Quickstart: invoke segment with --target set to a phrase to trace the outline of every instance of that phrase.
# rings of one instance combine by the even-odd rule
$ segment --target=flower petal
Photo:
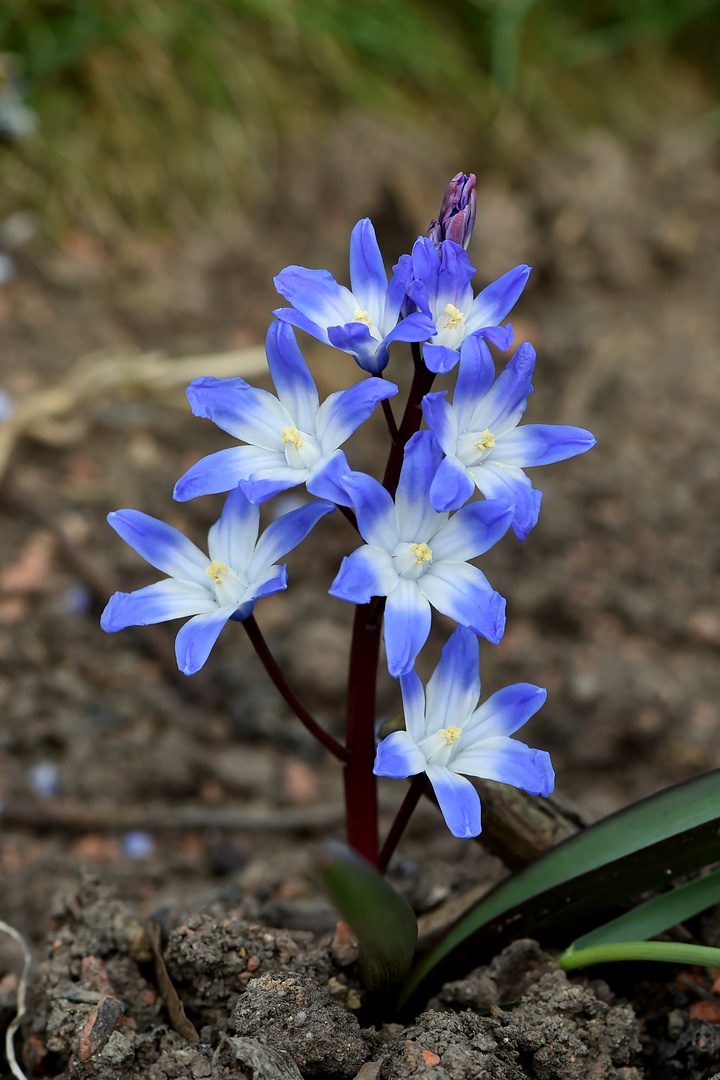
[[[429,571],[419,580],[418,584],[423,594],[437,610],[495,644],[499,642],[504,631],[505,621],[505,599],[492,589],[484,574],[477,568],[464,562],[443,561],[433,564]]]
[[[449,240],[441,242],[441,265],[438,277],[437,294],[437,311],[444,311],[447,304],[451,304],[466,312],[472,299],[472,291],[470,283],[475,273],[475,269],[470,262],[469,256],[463,247]]]
[[[548,796],[554,787],[554,773],[549,754],[545,751],[534,749],[514,739],[498,736],[474,744],[458,752],[453,761],[453,767],[464,773],[486,779],[506,783],[524,790],[530,794]]]
[[[233,613],[234,607],[216,607],[213,611],[197,615],[189,620],[179,631],[176,640],[176,656],[179,668],[186,675],[192,675],[202,668],[222,629]]]
[[[433,568],[440,562],[447,560],[464,562],[485,553],[504,536],[513,518],[514,508],[503,500],[488,500],[473,503],[465,506],[452,516],[433,538],[431,547],[433,552]]]
[[[436,331],[435,324],[430,317],[418,312],[413,312],[402,319],[387,334],[383,340],[386,345],[394,341],[411,342],[418,342],[423,341],[435,335]]]
[[[477,708],[463,729],[463,733],[475,732],[475,739],[483,739],[494,736],[510,736],[518,730],[541,708],[547,697],[547,690],[528,683],[517,683],[506,687],[496,692]]]
[[[484,327],[475,332],[474,336],[479,336],[493,344],[501,351],[505,352],[510,348],[514,340],[514,334],[512,324],[508,324],[505,326],[492,326]]]
[[[310,471],[306,484],[308,492],[322,499],[328,500],[336,504],[348,507],[352,505],[352,499],[345,486],[345,479],[352,474],[351,468],[343,451],[339,449],[332,454],[318,462]]]
[[[227,496],[220,519],[211,528],[208,536],[209,554],[211,559],[216,560],[244,574],[252,557],[257,539],[259,527],[259,508],[249,501],[240,488],[234,488]]]
[[[465,337],[460,352],[460,363],[453,398],[453,407],[456,412],[458,431],[470,430],[473,413],[492,385],[495,378],[495,366],[488,346],[482,338],[477,336]]]
[[[395,731],[380,742],[377,749],[373,771],[375,775],[400,779],[423,772],[426,767],[426,761],[424,756],[410,736],[406,731]]]
[[[444,524],[443,515],[437,513],[432,507],[429,500],[429,491],[443,455],[430,431],[421,431],[412,436],[405,447],[404,458],[395,499],[395,514],[399,539],[406,542],[425,542]]]
[[[130,593],[117,592],[111,597],[102,614],[100,623],[103,630],[113,633],[131,626],[143,626],[189,616],[215,609],[217,604],[210,591],[200,585],[169,578]]]
[[[205,571],[210,561],[200,549],[175,528],[140,511],[129,509],[122,509],[108,515],[107,519],[112,528],[136,551],[153,566],[168,575],[205,586],[207,582]]]
[[[495,456],[505,464],[518,466],[522,468],[553,463],[584,453],[597,443],[592,433],[581,428],[563,425],[528,424],[511,431],[502,438],[500,447],[496,446],[488,456],[491,461]]]
[[[293,331],[289,325],[281,321],[270,324],[266,338],[266,350],[270,372],[280,401],[292,418],[295,426],[309,434],[315,433],[315,423],[319,402],[317,389],[307,364],[299,348]],[[256,441],[245,439],[250,442]]]
[[[353,472],[342,481],[352,501],[352,505],[356,513],[359,531],[367,543],[384,549],[388,552],[392,552],[399,542],[395,519],[395,505],[388,491],[374,478],[360,472]]]
[[[330,344],[326,327],[319,326],[305,315],[293,308],[281,308],[279,309],[274,309],[272,313],[282,322],[295,327],[305,332],[319,340],[325,344]]]
[[[197,462],[178,480],[173,491],[173,499],[183,502],[202,495],[226,492],[236,488],[241,481],[246,479],[257,470],[270,468],[285,463],[285,456],[280,452],[262,450],[252,446],[239,446],[225,449],[206,456]]]
[[[534,489],[530,480],[520,468],[493,461],[489,458],[471,470],[475,485],[489,500],[500,500],[515,503],[515,511],[512,521],[513,530],[518,539],[524,540],[537,522],[543,493]]]
[[[425,716],[425,695],[421,681],[416,671],[412,670],[400,676],[400,681],[406,729],[413,741],[418,743],[427,735]]]
[[[388,667],[391,676],[397,677],[410,671],[430,632],[431,620],[430,606],[426,598],[421,595],[416,582],[403,578],[399,578],[395,589],[388,596],[385,612],[384,636]]]
[[[422,405],[423,415],[429,429],[433,434],[444,455],[453,455],[457,452],[458,428],[456,413],[447,400],[447,390],[428,394],[423,398]]]
[[[445,512],[457,509],[467,503],[474,493],[475,485],[466,468],[456,456],[448,456],[441,463],[431,485],[429,496],[431,504],[436,511]]]
[[[282,463],[270,468],[255,471],[248,479],[241,481],[239,485],[250,501],[257,504],[262,504],[273,496],[305,482],[309,474],[310,470],[303,468],[294,468],[285,464],[283,459]]]
[[[342,390],[329,395],[318,411],[316,434],[324,454],[328,454],[342,445],[359,426],[367,420],[379,402],[397,394],[398,390],[396,385],[384,379],[370,378],[358,383],[346,390]]]
[[[522,263],[507,272],[486,287],[476,298],[467,321],[468,334],[482,327],[496,326],[504,319],[516,303],[524,288],[532,268]]]
[[[331,502],[315,501],[288,513],[272,522],[260,537],[248,568],[248,580],[252,582],[271,566],[302,542],[320,519],[327,514],[335,511],[335,507]]]
[[[476,635],[460,625],[447,641],[442,651],[441,658],[426,687],[426,706],[427,730],[431,732],[454,725],[465,730],[467,720],[472,714],[480,695],[479,660],[479,647]]]
[[[352,319],[355,306],[352,294],[348,289],[339,285],[328,271],[323,269],[315,270],[293,265],[284,269],[273,279],[277,291],[287,299],[291,305],[321,328],[344,324]]]
[[[381,321],[388,284],[387,275],[372,223],[367,217],[358,221],[351,233],[349,254],[351,290],[360,307],[367,311],[372,322],[379,326]]]
[[[364,545],[343,559],[338,573],[329,590],[330,595],[357,604],[368,603],[373,596],[386,596],[396,589],[399,579],[390,555],[384,550],[375,546]]]
[[[481,431],[487,429],[493,433],[496,442],[517,426],[527,407],[527,397],[532,391],[532,379],[536,358],[535,350],[527,341],[519,346],[506,366],[487,393],[478,403],[474,411],[468,429]]]
[[[460,358],[460,352],[449,348],[443,345],[424,344],[423,349],[423,359],[428,370],[437,374],[444,374],[451,370],[458,362]]]
[[[469,780],[442,766],[427,766],[427,775],[431,782],[447,825],[453,835],[462,838],[471,838],[481,833],[481,810],[479,794]]]
[[[192,381],[186,392],[194,415],[211,421],[235,438],[269,451],[282,451],[283,447],[281,434],[283,427],[294,426],[294,420],[280,401],[269,392],[252,386],[240,378],[219,378],[204,376]]]
[[[389,359],[389,352],[382,342],[372,335],[368,326],[361,322],[350,322],[342,325],[328,327],[328,340],[333,347],[351,354],[362,369],[376,375],[386,367]]]

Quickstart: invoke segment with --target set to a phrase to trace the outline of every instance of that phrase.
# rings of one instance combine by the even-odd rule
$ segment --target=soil
[[[383,1025],[369,1015],[351,963],[333,945],[334,915],[306,873],[308,845],[319,835],[342,833],[340,771],[290,718],[237,627],[227,628],[202,674],[187,681],[172,670],[173,627],[104,636],[97,619],[107,594],[152,581],[148,568],[105,525],[107,511],[130,505],[171,521],[202,544],[221,500],[172,503],[172,483],[199,456],[229,444],[226,436],[191,416],[181,394],[112,393],[30,432],[16,445],[0,503],[0,779],[0,917],[24,934],[35,956],[27,1018],[16,1041],[28,1077],[323,1077],[585,1078],[709,1080],[720,1067],[720,1004],[709,973],[642,967],[568,979],[534,945],[521,944],[520,973],[506,976],[508,954],[443,991],[411,1026]],[[719,362],[720,172],[715,149],[700,127],[685,127],[631,148],[606,131],[589,132],[570,149],[537,151],[513,182],[489,172],[479,179],[478,224],[470,253],[483,283],[522,260],[535,268],[514,320],[517,340],[532,339],[540,355],[528,420],[583,424],[599,437],[588,456],[543,470],[536,480],[545,493],[540,523],[523,545],[508,537],[482,560],[483,571],[508,600],[508,627],[501,645],[480,651],[485,694],[520,679],[548,687],[548,704],[527,728],[527,742],[551,750],[560,789],[587,821],[720,763],[720,366]],[[80,356],[162,351],[173,358],[258,345],[276,302],[271,276],[289,262],[328,267],[344,280],[348,229],[364,213],[374,217],[389,262],[408,247],[457,165],[444,150],[417,181],[423,146],[354,129],[352,155],[297,157],[293,190],[209,232],[168,239],[129,237],[112,252],[84,233],[70,234],[59,250],[32,239],[14,253],[19,273],[0,290],[4,389],[21,402],[58,382]],[[351,610],[326,594],[339,558],[354,546],[348,524],[335,514],[289,560],[289,591],[262,602],[257,619],[301,698],[339,736]],[[477,844],[454,841],[431,806],[421,807],[391,866],[392,880],[422,915],[501,878],[504,863]],[[355,379],[352,362],[302,342],[325,393]],[[0,936],[0,1021],[10,1021],[19,969],[16,946]],[[379,417],[368,441],[350,443],[354,466],[376,470],[385,452]],[[421,663],[430,671],[451,625],[439,619]],[[404,794],[403,784],[382,784],[383,829]],[[399,711],[397,685],[380,677],[381,715]],[[686,931],[713,944],[718,923],[712,914]],[[147,919],[159,924],[166,976],[151,947]],[[363,184],[347,179],[372,142]],[[184,1027],[173,987],[197,1036]],[[408,381],[398,358],[387,374]]]

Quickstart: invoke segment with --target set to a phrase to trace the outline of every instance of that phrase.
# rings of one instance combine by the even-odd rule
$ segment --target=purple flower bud
[[[476,213],[476,193],[475,188],[476,178],[475,174],[458,173],[452,179],[445,192],[438,220],[432,220],[427,236],[439,252],[442,241],[450,240],[467,249],[472,235]]]

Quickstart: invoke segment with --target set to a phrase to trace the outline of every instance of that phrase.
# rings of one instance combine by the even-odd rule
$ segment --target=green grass
[[[0,196],[0,213],[19,205],[40,210],[45,228],[58,233],[73,222],[105,234],[125,225],[178,223],[235,203],[273,172],[282,140],[299,127],[311,133],[349,109],[457,130],[460,145],[488,134],[502,146],[504,115],[547,137],[586,123],[636,124],[676,107],[673,79],[688,80],[710,98],[717,94],[720,0],[607,0],[585,5],[565,0],[459,0],[454,4],[431,0],[133,0],[5,0],[0,6],[0,51],[14,55],[41,123],[35,136],[13,147],[0,148],[4,184]]]

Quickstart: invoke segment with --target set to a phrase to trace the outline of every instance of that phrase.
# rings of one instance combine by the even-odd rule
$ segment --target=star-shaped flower
[[[467,562],[490,549],[507,531],[515,509],[505,501],[480,501],[465,507],[453,516],[433,510],[429,498],[430,485],[440,463],[440,452],[430,432],[422,431],[408,441],[395,501],[376,479],[361,473],[353,473],[343,481],[356,513],[358,528],[366,544],[344,559],[330,590],[331,595],[360,605],[374,597],[387,596],[384,633],[389,673],[395,677],[410,670],[431,629],[431,606],[496,644],[504,631],[505,600],[493,590],[482,571]]]
[[[423,348],[423,358],[429,370],[436,373],[446,373],[459,361],[459,350],[466,337],[478,335],[491,341],[503,350],[508,349],[513,341],[512,326],[500,327],[500,323],[512,309],[523,290],[532,268],[523,264],[512,269],[490,284],[474,299],[471,283],[475,271],[464,248],[450,240],[443,241],[438,249],[430,239],[421,237],[416,241],[411,256],[402,256],[395,270],[409,275],[408,295],[421,311],[433,321],[437,329]]]
[[[430,500],[436,510],[453,510],[467,502],[477,487],[489,499],[503,498],[516,504],[512,528],[519,539],[524,539],[537,522],[542,494],[534,488],[523,469],[560,461],[585,452],[595,444],[595,438],[585,429],[563,425],[518,425],[526,409],[536,357],[534,348],[527,342],[521,344],[496,380],[493,359],[485,342],[476,337],[464,341],[452,405],[445,399],[445,391],[426,395],[422,403],[425,420],[445,455],[430,488]]]
[[[291,512],[271,523],[259,539],[259,507],[250,502],[239,488],[228,495],[221,517],[210,529],[208,539],[209,556],[173,527],[139,511],[126,508],[110,514],[107,520],[117,533],[152,565],[170,577],[131,593],[115,592],[101,616],[101,627],[110,633],[135,625],[147,625],[192,616],[176,636],[176,654],[179,668],[187,675],[194,674],[203,666],[221,630],[230,618],[241,622],[252,614],[255,600],[287,588],[286,566],[274,564],[303,540],[321,517],[336,510],[329,502],[316,501]]]
[[[393,732],[379,743],[374,769],[376,775],[402,779],[425,771],[431,782],[447,824],[453,835],[464,838],[477,836],[481,831],[481,808],[478,792],[465,775],[502,782],[522,789],[533,795],[549,796],[555,783],[549,755],[510,738],[543,704],[547,695],[544,689],[525,683],[511,685],[497,692],[477,708],[481,688],[478,673],[479,651],[477,637],[467,629],[458,627],[443,648],[441,658],[424,691],[421,681],[414,669],[400,677],[406,726],[406,730]]]
[[[350,278],[352,291],[338,284],[328,271],[307,269],[299,266],[288,266],[274,280],[278,292],[293,306],[273,311],[278,318],[303,330],[327,344],[351,354],[363,369],[377,376],[386,366],[389,359],[388,345],[394,341],[419,342],[435,334],[434,322],[425,314],[415,312],[398,322],[412,269],[405,265],[395,272],[389,283],[373,227],[369,219],[361,219],[353,229],[350,242]]]
[[[211,420],[246,445],[225,449],[205,457],[189,469],[174,487],[174,498],[183,502],[200,495],[228,491],[240,484],[250,501],[260,503],[289,488],[305,482],[312,493],[334,499],[338,493],[323,485],[323,474],[329,462],[338,457],[346,464],[340,447],[370,415],[379,401],[397,394],[397,386],[380,378],[368,378],[347,389],[331,394],[320,406],[317,388],[290,326],[277,321],[269,327],[266,342],[268,365],[278,396],[252,386],[240,378],[197,378],[186,390],[194,414]]]

